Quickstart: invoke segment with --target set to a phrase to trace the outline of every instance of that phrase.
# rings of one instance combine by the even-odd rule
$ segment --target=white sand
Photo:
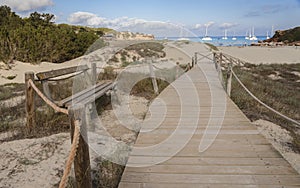
[[[300,63],[300,48],[292,47],[223,47],[219,48],[222,52],[238,58],[247,62],[255,64],[285,64]]]
[[[290,136],[289,132],[282,128],[280,126],[268,121],[263,120],[260,120],[253,122],[257,127],[261,134],[265,136],[268,141],[272,144],[275,149],[279,151],[282,156],[291,164],[294,169],[300,173],[300,155],[294,152],[289,146],[292,141],[293,138]]]

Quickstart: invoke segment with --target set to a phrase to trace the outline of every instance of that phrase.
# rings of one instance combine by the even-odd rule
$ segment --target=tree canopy
[[[7,6],[0,6],[0,61],[10,64],[14,60],[33,63],[39,63],[43,61],[47,61],[55,63],[59,63],[76,58],[84,54],[87,50],[98,38],[102,36],[107,29],[82,27],[83,26],[75,26],[64,24],[55,24],[54,21],[55,16],[51,14],[34,12],[27,18],[21,18]]]

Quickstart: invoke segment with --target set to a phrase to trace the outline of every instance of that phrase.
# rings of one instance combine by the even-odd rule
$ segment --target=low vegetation
[[[289,65],[285,64],[281,65],[276,64],[270,65],[261,65],[245,64],[245,66],[235,66],[234,69],[237,75],[248,89],[255,95],[265,103],[283,114],[300,122],[300,87],[299,83],[300,77],[300,64],[293,64]],[[296,151],[300,152],[300,134],[295,125],[270,111],[261,105],[248,95],[235,79],[233,79],[232,88],[232,99],[250,120],[254,121],[260,119],[265,119],[283,127],[289,131],[294,140],[291,147]]]
[[[18,60],[23,62],[27,62],[35,64],[44,61],[56,63],[60,63],[66,61],[76,58],[84,54],[93,43],[106,32],[112,31],[110,29],[102,28],[91,28],[79,26],[73,26],[65,24],[58,24],[53,23],[54,15],[45,13],[39,13],[37,12],[31,13],[29,17],[25,18],[20,17],[7,6],[0,6],[0,60],[9,65],[14,60]],[[102,42],[93,45],[90,51],[99,46],[103,46]]]
[[[142,42],[144,43],[140,43],[132,45],[121,50],[117,53],[109,60],[109,64],[113,65],[113,64],[117,63],[121,63],[121,67],[126,67],[132,63],[136,63],[138,61],[142,58],[150,57],[155,58],[162,58],[166,56],[165,52],[163,51],[164,47],[161,43],[157,42]]]
[[[210,43],[205,43],[205,45],[207,45],[210,49],[215,51],[219,51],[219,49],[217,47]]]

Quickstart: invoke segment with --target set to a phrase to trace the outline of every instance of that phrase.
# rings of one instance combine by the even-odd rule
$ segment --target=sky
[[[256,35],[266,35],[267,32],[271,33],[272,27],[276,30],[282,30],[300,26],[300,0],[213,0],[132,0],[36,0],[0,0],[0,5],[7,5],[11,7],[13,11],[24,17],[28,16],[30,12],[36,11],[50,13],[56,15],[56,23],[64,23],[94,27],[109,27],[119,31],[128,31],[146,33],[152,34],[163,37],[178,36],[182,37],[187,36],[203,36],[207,26],[209,36],[222,36],[226,28],[228,35],[244,35],[250,30],[254,29]]]

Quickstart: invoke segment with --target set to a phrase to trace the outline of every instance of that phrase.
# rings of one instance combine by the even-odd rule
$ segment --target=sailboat
[[[232,40],[235,40],[233,41],[237,40],[236,36],[235,35],[235,31],[234,33],[234,37],[233,35]]]
[[[227,34],[227,30],[225,29],[224,33],[224,37],[222,37],[223,40],[227,40],[228,39]]]
[[[256,36],[255,37],[254,26],[252,29],[252,38],[251,36],[249,40],[254,41],[254,40],[258,40]]]
[[[248,32],[247,30],[245,37],[246,40],[249,40],[251,38],[248,36]]]
[[[201,39],[204,41],[212,41],[212,38],[208,36],[208,26],[206,26],[206,31],[205,36]]]
[[[190,39],[189,38],[181,37],[182,38],[178,38],[177,41],[190,41]],[[180,36],[183,36],[183,28],[181,28]]]
[[[270,39],[269,32],[268,30],[267,33],[266,39]]]

